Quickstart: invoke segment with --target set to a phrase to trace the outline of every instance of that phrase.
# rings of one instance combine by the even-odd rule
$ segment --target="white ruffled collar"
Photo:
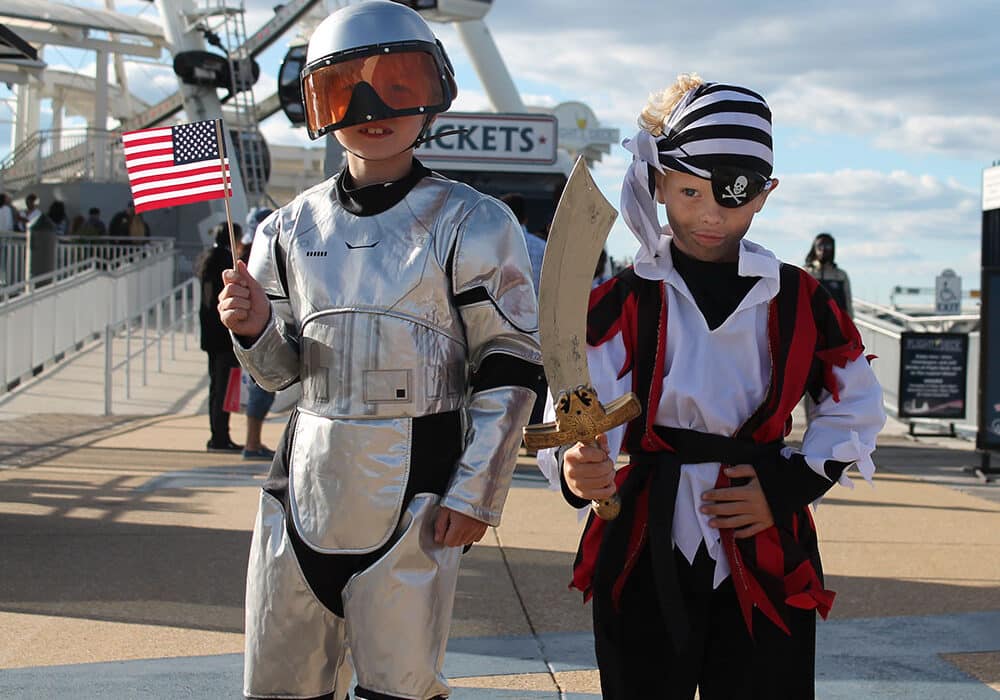
[[[643,278],[653,280],[666,280],[675,269],[673,263],[670,247],[672,232],[665,226],[652,251],[644,245],[636,255],[634,266],[636,274]],[[743,277],[754,276],[778,282],[781,263],[771,251],[752,241],[744,238],[740,242],[738,261],[738,275]]]

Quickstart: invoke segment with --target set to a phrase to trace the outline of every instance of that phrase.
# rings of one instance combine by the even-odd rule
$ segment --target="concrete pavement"
[[[205,358],[191,341],[142,386],[134,377],[126,400],[120,371],[115,377],[115,416],[103,417],[102,351],[95,345],[0,399],[0,537],[0,698],[239,698],[241,685],[242,609],[246,557],[264,464],[203,451],[207,435]],[[978,463],[968,441],[906,437],[904,426],[893,422],[881,440],[875,488],[835,489],[816,512],[829,586],[839,594],[830,620],[819,625],[817,697],[832,700],[843,698],[996,699],[1000,685],[1000,486],[982,484],[961,469]],[[456,698],[598,698],[599,688],[588,631],[590,610],[566,587],[580,526],[575,513],[544,485],[530,458],[522,456],[502,524],[465,556],[446,663]],[[265,443],[274,447],[287,416],[278,415],[265,423]],[[241,441],[242,417],[233,416],[233,437]]]

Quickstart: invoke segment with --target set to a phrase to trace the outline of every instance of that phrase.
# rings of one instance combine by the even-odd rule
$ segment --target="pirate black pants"
[[[635,700],[642,697],[663,700],[692,700],[697,687],[701,700],[812,700],[814,696],[815,638],[815,611],[794,610],[790,637],[754,609],[753,640],[747,631],[730,578],[715,589],[711,588],[715,563],[701,547],[692,565],[675,549],[679,583],[690,625],[686,646],[679,652],[675,648],[655,590],[651,557],[646,546],[624,586],[618,614],[609,613],[612,606],[593,603],[595,643],[604,700]]]

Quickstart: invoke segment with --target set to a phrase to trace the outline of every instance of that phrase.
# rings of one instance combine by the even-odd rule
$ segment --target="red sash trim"
[[[568,587],[580,590],[584,595],[584,602],[589,601],[593,594],[592,588],[594,573],[606,524],[604,520],[591,516],[582,535],[578,558],[573,570],[573,577]],[[632,465],[628,465],[617,471],[615,478],[616,486],[619,491],[632,469]],[[644,518],[648,515],[648,489],[642,492],[641,502],[643,506],[642,511]],[[644,542],[636,542],[637,551],[641,551],[641,546]],[[630,538],[630,548],[635,538],[635,530]],[[627,567],[629,572],[634,565],[632,560],[632,566]]]
[[[649,397],[645,412],[646,420],[644,433],[640,443],[643,449],[651,452],[664,451],[673,451],[672,447],[662,440],[654,431],[654,423],[656,412],[653,408],[659,405],[663,387],[662,379],[665,367],[667,336],[667,305],[665,283],[661,281],[658,285],[658,292],[660,296],[660,311],[657,328],[657,334],[656,353],[652,377],[654,378],[649,389]]]
[[[790,592],[784,601],[787,605],[800,609],[815,609],[824,620],[829,616],[836,594],[833,590],[824,589],[815,570],[809,561],[805,561],[784,578],[786,592]]]
[[[860,336],[852,321],[833,304],[822,323],[814,314],[813,298],[818,285],[806,272],[798,270],[799,284],[784,290],[769,305],[768,333],[772,363],[771,386],[761,410],[763,421],[752,430],[751,439],[763,443],[781,439],[789,430],[791,413],[804,391],[815,360],[824,366],[824,386],[839,400],[833,366],[843,367],[863,352]],[[752,636],[753,607],[787,634],[791,634],[782,614],[788,607],[817,610],[825,620],[836,594],[823,588],[813,557],[819,557],[815,550],[815,527],[807,510],[792,517],[791,532],[780,531],[774,526],[750,539],[736,540],[733,530],[720,530],[721,543],[730,565],[734,586],[744,621]],[[643,430],[639,446],[646,452],[674,451],[652,428],[661,395],[666,353],[666,331],[667,307],[663,282],[658,284],[660,307],[655,348],[636,348],[638,303],[632,295],[621,306],[621,315],[603,339],[621,331],[629,356],[622,373],[655,351],[654,366],[642,423],[637,419],[628,429]],[[613,605],[617,608],[624,585],[648,539],[649,484],[639,489],[632,510],[632,522],[622,570],[616,574],[611,593]],[[594,576],[606,524],[596,517],[591,517],[584,531],[570,587],[583,591],[585,602],[592,597]],[[616,473],[619,489],[632,470],[631,464]],[[717,479],[716,488],[732,485],[722,468]],[[827,337],[846,341],[834,348],[816,349],[825,346]],[[786,313],[779,310],[779,302],[785,305]],[[785,567],[793,567],[786,576]]]
[[[638,559],[646,540],[649,505],[649,491],[648,486],[637,495],[635,514],[627,548],[627,553],[625,563],[612,588],[612,599],[615,610],[619,610],[622,591]]]

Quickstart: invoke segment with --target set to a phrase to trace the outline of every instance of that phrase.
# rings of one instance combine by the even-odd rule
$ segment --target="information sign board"
[[[901,336],[898,416],[902,418],[929,418],[960,419],[966,417],[966,384],[968,360],[968,335],[959,333],[927,333],[903,332]]]

